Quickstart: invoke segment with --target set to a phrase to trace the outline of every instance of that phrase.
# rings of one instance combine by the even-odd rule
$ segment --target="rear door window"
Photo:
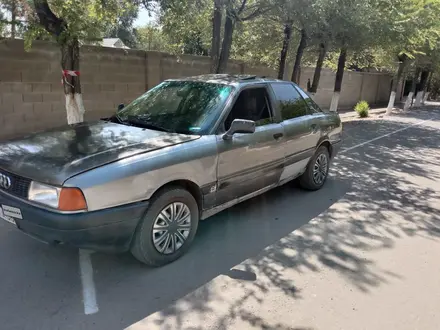
[[[321,108],[313,101],[311,97],[300,88],[299,87],[295,87],[296,90],[298,91],[305,101],[312,113],[321,113],[323,112]]]
[[[283,121],[308,115],[311,113],[304,99],[295,88],[292,84],[286,83],[272,83],[271,86],[274,92],[276,99],[277,104]]]

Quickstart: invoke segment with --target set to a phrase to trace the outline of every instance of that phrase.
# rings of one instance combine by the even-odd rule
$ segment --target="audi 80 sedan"
[[[186,252],[194,239],[200,221],[234,205],[298,178],[302,187],[309,190],[318,190],[323,186],[328,176],[330,162],[337,152],[341,141],[341,122],[337,113],[322,111],[305,92],[291,82],[244,75],[206,75],[182,79],[165,81],[150,90],[125,107],[121,106],[113,116],[98,121],[65,126],[29,135],[0,145],[0,217],[31,236],[47,243],[59,243],[98,251],[121,252],[129,251],[140,261],[151,266],[160,266],[174,261]]]

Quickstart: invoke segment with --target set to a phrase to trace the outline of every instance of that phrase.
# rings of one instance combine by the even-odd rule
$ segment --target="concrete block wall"
[[[46,42],[34,42],[30,51],[26,53],[22,40],[4,40],[0,41],[0,140],[64,124],[66,123],[65,102],[61,81],[60,52],[57,45]],[[86,110],[85,120],[94,120],[113,114],[120,103],[127,104],[147,90],[155,86],[165,79],[204,74],[209,73],[210,61],[207,57],[185,55],[177,56],[164,53],[85,46],[81,48],[80,73],[84,103]],[[340,101],[340,108],[352,107],[359,99],[366,99],[370,104],[385,103],[388,99],[392,77],[386,74],[345,72]],[[321,107],[328,108],[332,97],[335,73],[325,68],[321,76],[320,87],[314,98]],[[261,66],[253,66],[238,61],[230,60],[226,71],[235,74],[245,73],[276,78],[277,74],[275,70]],[[314,68],[302,68],[300,86],[306,88],[308,79],[313,79]],[[287,67],[285,78],[290,77],[291,71]]]
[[[379,105],[387,103],[389,98],[391,87],[392,76],[384,73],[373,73],[346,71],[344,74],[339,103],[339,109],[347,109],[351,108],[360,100],[365,100],[371,105]],[[329,108],[332,98],[336,73],[328,69],[323,69],[321,74],[320,83],[317,93],[313,97],[316,103],[323,108]],[[315,68],[303,68],[301,72],[300,86],[306,90],[308,78],[312,82]]]
[[[18,41],[0,40],[0,138],[19,135],[53,126],[59,125],[66,122],[66,116],[64,108],[64,97],[61,82],[60,53],[57,47],[51,44],[34,42],[32,52],[24,52],[23,42]]]
[[[145,52],[139,51],[132,51],[128,52],[122,49],[91,47],[82,47],[81,52],[80,74],[81,78],[83,98],[86,111],[85,120],[91,120],[98,119],[113,114],[117,108],[118,105],[122,103],[127,104],[146,91],[147,87],[147,82],[145,73],[146,69],[146,59]]]

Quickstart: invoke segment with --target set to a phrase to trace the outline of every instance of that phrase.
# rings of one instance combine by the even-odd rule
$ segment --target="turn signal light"
[[[60,192],[59,198],[58,209],[61,211],[79,211],[87,209],[87,204],[84,196],[81,190],[77,188],[62,188]]]

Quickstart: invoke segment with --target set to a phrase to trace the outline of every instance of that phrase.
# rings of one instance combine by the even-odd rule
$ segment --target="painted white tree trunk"
[[[429,95],[429,92],[425,92],[423,99],[422,104],[425,104],[428,99]]]
[[[396,96],[396,92],[392,91],[390,95],[390,97],[386,112],[387,115],[391,114],[394,107],[395,100]]]
[[[423,91],[421,91],[417,92],[417,93],[414,105],[417,107],[418,107],[422,105]]]
[[[406,100],[404,107],[404,111],[407,111],[411,105],[411,102],[413,98],[413,92],[410,92]]]
[[[340,95],[340,92],[334,92],[332,98],[330,107],[330,111],[335,112],[337,112]]]
[[[78,93],[74,93],[76,94],[65,94],[66,103],[67,121],[68,125],[79,123],[84,121],[84,116],[85,110],[82,97],[82,94]]]

